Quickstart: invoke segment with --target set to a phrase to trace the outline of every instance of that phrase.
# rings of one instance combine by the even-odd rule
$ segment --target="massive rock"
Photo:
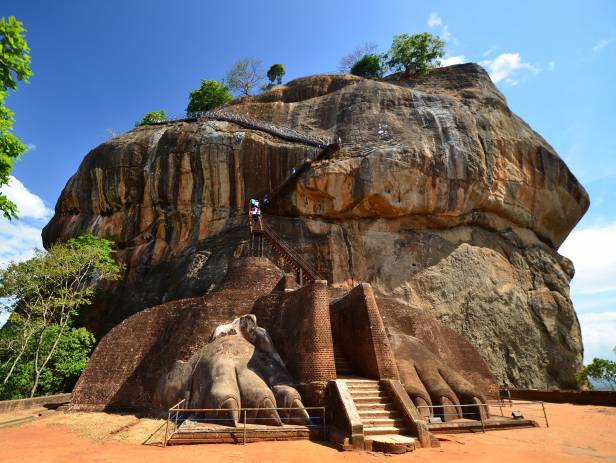
[[[411,314],[427,313],[469,340],[479,351],[500,383],[521,387],[574,387],[573,373],[581,367],[582,349],[579,325],[568,294],[574,266],[556,250],[589,206],[588,195],[550,145],[507,108],[505,99],[479,65],[468,64],[434,70],[422,78],[377,81],[345,75],[320,75],[299,79],[254,97],[243,98],[224,109],[341,142],[342,147],[332,158],[316,162],[269,208],[267,221],[333,285],[349,288],[361,281],[370,282],[379,296],[400,301],[409,313],[382,313],[386,327],[396,330],[414,322]],[[106,142],[89,153],[66,186],[56,206],[56,214],[42,234],[46,246],[86,230],[118,240],[118,259],[127,264],[126,277],[82,319],[100,334],[135,312],[165,301],[201,295],[220,284],[232,257],[247,253],[246,209],[249,198],[270,192],[286,178],[292,168],[318,156],[319,149],[227,122],[202,120],[141,127]]]

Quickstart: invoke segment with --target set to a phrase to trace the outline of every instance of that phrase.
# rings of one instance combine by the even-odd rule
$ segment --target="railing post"
[[[166,423],[165,434],[164,438],[163,447],[166,447],[167,445],[168,436],[168,432],[170,417],[170,411],[168,411],[168,415]]]
[[[541,403],[544,416],[545,421],[546,423],[546,427],[549,428],[549,423],[547,418],[547,414],[545,408],[543,400]]]
[[[483,416],[483,412],[482,414],[481,408],[483,405],[482,403],[478,409],[479,411],[482,428],[483,433],[485,433],[485,426]]]
[[[243,438],[243,445],[247,444],[246,443],[246,410],[244,410],[244,421]]]
[[[303,286],[303,271],[301,267],[300,266],[299,273],[299,282],[300,286]]]

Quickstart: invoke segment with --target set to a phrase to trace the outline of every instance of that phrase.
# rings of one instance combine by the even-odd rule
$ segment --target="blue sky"
[[[110,133],[126,131],[146,112],[163,108],[172,114],[181,114],[186,106],[188,93],[198,86],[201,78],[220,79],[235,60],[245,57],[261,58],[266,65],[281,61],[287,70],[286,81],[304,75],[335,72],[340,58],[364,42],[375,42],[384,52],[395,34],[429,31],[447,39],[447,63],[471,61],[484,65],[508,100],[510,107],[553,145],[591,195],[591,209],[559,251],[573,259],[578,272],[572,283],[572,295],[583,330],[587,362],[595,355],[615,359],[611,349],[616,343],[616,118],[613,112],[616,105],[616,1],[564,2],[560,1],[472,2],[444,1],[355,1],[268,2],[142,1],[2,1],[0,16],[14,15],[27,26],[34,74],[29,85],[24,85],[6,101],[16,113],[15,131],[31,148],[15,168],[10,193],[21,204],[21,220],[12,223],[0,218],[0,263],[27,256],[33,246],[40,245],[40,228],[46,223],[61,189],[89,150],[109,137]]]

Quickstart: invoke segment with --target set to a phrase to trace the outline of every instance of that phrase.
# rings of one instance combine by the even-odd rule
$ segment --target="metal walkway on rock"
[[[192,122],[205,119],[216,120],[231,122],[246,128],[262,131],[276,136],[289,141],[302,143],[324,149],[333,144],[330,139],[323,139],[315,136],[302,133],[288,127],[283,126],[259,120],[242,115],[230,112],[214,111],[200,111],[188,113],[185,117],[175,118],[171,118],[161,121],[148,123],[147,125],[160,125],[175,122]]]
[[[265,240],[275,253],[279,255],[283,260],[297,272],[300,286],[306,283],[321,279],[315,269],[299,254],[294,251],[272,228],[265,224],[263,218],[256,219],[249,218],[252,243],[252,249],[259,249],[262,254],[263,250],[263,240]]]

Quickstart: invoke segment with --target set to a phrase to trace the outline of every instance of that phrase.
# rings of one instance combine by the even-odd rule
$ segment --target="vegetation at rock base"
[[[599,358],[594,358],[592,362],[576,374],[576,380],[581,387],[593,388],[592,384],[590,380],[593,379],[598,382],[606,383],[612,390],[616,390],[616,362]]]
[[[412,35],[404,34],[395,36],[388,55],[388,64],[393,71],[398,72],[403,71],[407,75],[413,72],[424,73],[428,71],[431,67],[438,66],[440,58],[444,57],[444,50],[445,42],[438,37],[426,32]]]
[[[224,81],[231,91],[239,92],[240,95],[247,96],[251,95],[254,89],[259,87],[262,84],[264,77],[261,67],[262,62],[260,60],[251,58],[246,58],[235,62],[231,69],[227,73]]]
[[[86,234],[69,240],[65,243],[53,245],[47,252],[37,250],[31,259],[10,264],[0,272],[0,302],[2,310],[11,313],[7,323],[0,331],[0,399],[11,399],[34,396],[39,392],[47,394],[69,391],[86,364],[95,339],[85,328],[74,328],[73,323],[80,309],[90,304],[95,296],[97,283],[104,280],[114,280],[119,278],[121,269],[112,259],[112,241]]]
[[[16,90],[18,81],[27,82],[31,74],[29,48],[25,36],[25,30],[22,23],[12,16],[7,19],[0,17],[0,187],[9,183],[9,175],[16,160],[27,151],[26,146],[12,132],[14,120],[14,113],[5,106],[5,101],[9,90]],[[17,218],[17,206],[0,192],[0,212],[6,219]]]
[[[149,112],[145,114],[143,118],[139,121],[135,122],[135,127],[137,127],[152,123],[161,122],[167,119],[167,115],[165,110],[161,109],[160,111],[156,112]]]
[[[351,74],[367,78],[381,78],[384,73],[383,59],[381,55],[374,54],[370,54],[363,57],[352,66],[351,70]]]
[[[366,43],[356,47],[352,52],[342,57],[339,63],[338,71],[342,73],[347,73],[351,72],[352,66],[365,56],[368,55],[375,54],[377,49],[377,44],[370,42]]]
[[[282,64],[273,64],[267,72],[267,76],[270,81],[266,88],[270,88],[276,85],[280,85],[282,82],[282,78],[286,73],[286,72]]]
[[[233,98],[228,88],[224,83],[212,80],[202,80],[200,88],[193,91],[189,94],[189,101],[186,112],[207,111],[226,104],[230,102]]]

